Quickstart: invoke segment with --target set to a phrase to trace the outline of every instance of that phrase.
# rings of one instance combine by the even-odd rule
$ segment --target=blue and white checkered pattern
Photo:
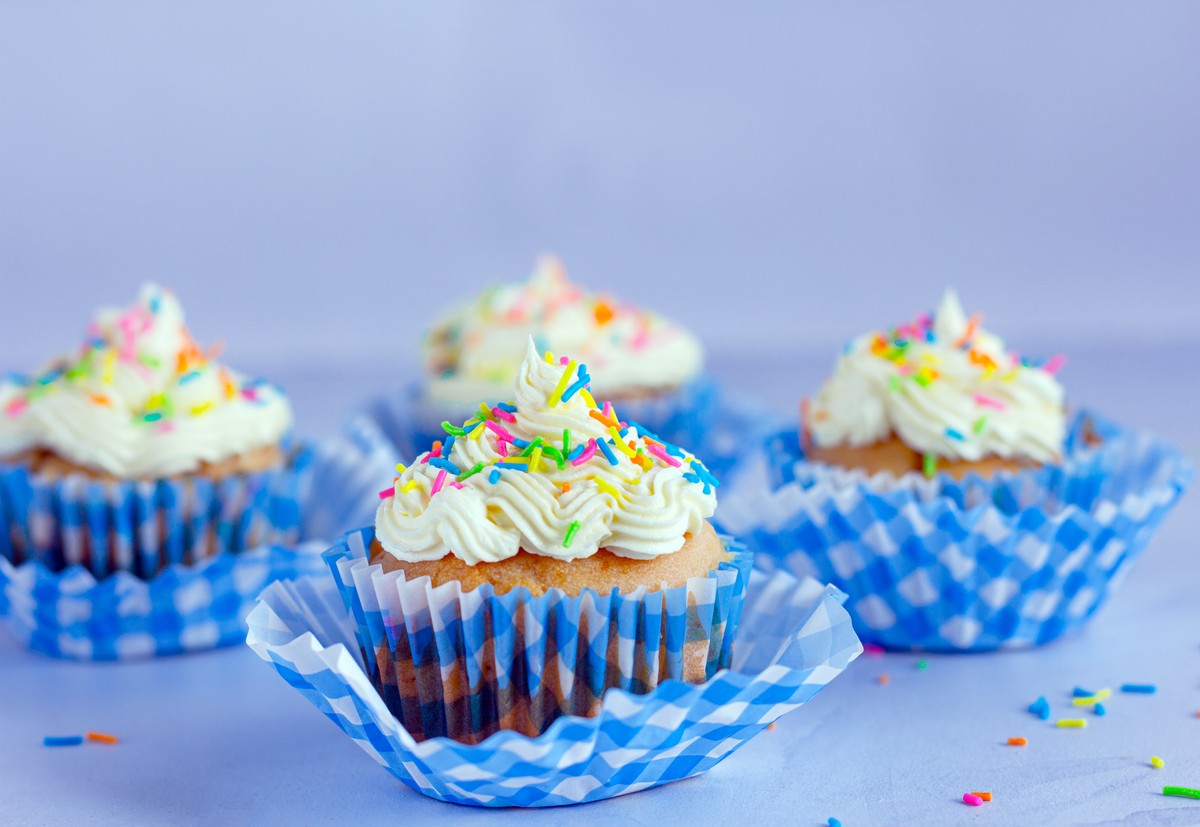
[[[767,576],[755,570],[751,577],[731,670],[722,670],[701,686],[670,680],[644,695],[609,689],[596,717],[563,716],[536,739],[505,730],[474,746],[440,736],[418,742],[388,710],[358,656],[353,627],[331,580],[279,582],[268,589],[249,618],[248,644],[316,707],[397,778],[424,795],[453,803],[498,807],[545,807],[595,801],[703,774],[781,716],[808,701],[863,651],[836,590],[780,572]]]
[[[575,598],[555,588],[536,598],[523,588],[496,595],[489,583],[464,593],[456,583],[433,588],[428,578],[406,579],[400,570],[387,573],[367,560],[374,530],[369,527],[347,534],[325,554],[347,610],[356,621],[356,634],[370,674],[387,704],[415,737],[448,736],[464,741],[479,741],[503,727],[540,732],[561,714],[586,714],[596,706],[606,689],[616,686],[639,694],[668,679],[705,680],[730,663],[732,641],[738,626],[752,556],[740,543],[725,541],[731,558],[706,576],[693,578],[681,587],[600,596],[590,589]]]
[[[123,570],[98,577],[79,564],[55,571],[38,560],[16,564],[0,556],[0,601],[8,606],[8,623],[15,636],[33,650],[60,657],[109,660],[172,654],[229,645],[244,639],[245,617],[262,588],[276,580],[326,572],[321,553],[328,544],[315,538],[329,537],[371,518],[379,481],[392,479],[395,456],[391,445],[366,428],[305,450],[308,471],[296,478],[295,516],[288,518],[302,524],[301,534],[308,542],[298,547],[262,546],[238,553],[222,552],[195,563],[174,563],[148,581]]]
[[[782,567],[831,582],[850,595],[847,606],[863,639],[889,648],[940,651],[978,651],[1043,644],[1082,626],[1107,598],[1192,479],[1191,466],[1179,452],[1143,434],[1126,431],[1091,414],[1081,414],[1072,427],[1064,465],[982,479],[975,474],[958,483],[943,474],[930,481],[918,475],[872,477],[803,461],[796,430],[777,434],[754,459],[739,469],[723,496],[716,523],[742,537],[759,552],[757,565]],[[1105,441],[1091,448],[1082,437],[1086,424]]]
[[[748,440],[783,426],[784,418],[751,398],[724,393],[710,377],[704,377],[662,399],[630,400],[616,404],[621,419],[638,423],[660,438],[693,452],[720,479],[733,465]],[[385,397],[375,399],[352,418],[352,422],[365,420],[376,426],[406,460],[430,449],[433,441],[446,439],[440,423],[448,419],[459,424],[476,411],[470,405],[452,408],[436,406],[423,399],[422,387],[417,385]]]

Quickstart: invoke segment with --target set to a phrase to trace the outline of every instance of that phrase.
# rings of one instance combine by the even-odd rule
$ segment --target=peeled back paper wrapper
[[[784,571],[769,575],[752,571],[730,665],[698,686],[670,679],[641,694],[616,687],[605,692],[595,716],[561,715],[537,738],[504,729],[474,745],[441,736],[419,740],[390,710],[373,681],[357,637],[361,621],[347,616],[342,597],[331,578],[276,583],[267,590],[249,618],[248,644],[290,684],[399,780],[420,793],[446,802],[493,807],[546,807],[600,800],[703,774],[786,713],[809,701],[863,651],[837,591],[810,579],[798,580]],[[460,658],[471,662],[480,652],[464,640]],[[555,635],[554,628],[543,624],[541,635]]]
[[[1072,421],[1061,464],[983,478],[972,473],[959,482],[942,473],[929,480],[918,474],[875,476],[805,461],[796,429],[781,431],[764,441],[725,488],[715,522],[724,530],[738,534],[757,550],[757,565],[783,568],[831,582],[849,595],[847,607],[863,640],[897,650],[980,651],[1041,645],[1082,627],[1107,599],[1192,479],[1192,467],[1178,451],[1146,434],[1126,430],[1086,411]]]
[[[329,538],[371,517],[379,480],[393,476],[394,448],[368,425],[363,423],[334,440],[300,447],[285,485],[272,487],[269,498],[278,515],[286,515],[288,542],[261,543],[251,548],[206,548],[203,554],[191,554],[181,538],[198,537],[199,517],[169,497],[144,503],[137,497],[114,509],[113,488],[121,495],[143,484],[118,484],[107,490],[103,484],[71,485],[69,479],[48,493],[54,508],[45,516],[38,507],[27,510],[34,522],[44,518],[66,535],[88,534],[93,529],[79,522],[94,514],[115,548],[151,548],[138,543],[138,525],[151,524],[145,535],[165,539],[147,559],[154,559],[150,577],[98,565],[98,555],[90,568],[69,553],[66,562],[55,557],[18,560],[0,554],[0,609],[6,609],[9,627],[18,640],[35,651],[66,658],[109,660],[176,654],[235,644],[244,638],[245,618],[262,588],[275,580],[325,572],[321,554]],[[51,544],[60,549],[87,547],[78,536]],[[160,493],[173,483],[145,483],[149,489]]]
[[[368,559],[374,529],[366,528],[346,535],[325,555],[348,611],[355,620],[360,653],[377,690],[415,739],[444,736],[475,744],[504,727],[536,736],[562,714],[588,715],[595,711],[606,689],[616,686],[640,694],[671,678],[701,683],[729,664],[752,555],[738,543],[725,542],[729,559],[703,577],[693,577],[684,586],[601,596],[589,589],[574,598],[555,588],[536,598],[522,587],[497,596],[489,584],[464,592],[456,582],[433,587],[428,577],[407,580],[401,570],[388,573]]]
[[[695,453],[718,478],[732,466],[749,435],[767,431],[773,424],[781,424],[780,418],[756,401],[724,393],[710,376],[701,377],[663,396],[613,401],[618,414],[624,421],[634,422],[653,435]],[[446,434],[440,425],[444,420],[459,425],[478,412],[478,405],[449,405],[428,400],[422,385],[413,385],[399,392],[372,400],[356,417],[370,421],[391,441],[407,462],[428,449],[435,440],[445,440]]]

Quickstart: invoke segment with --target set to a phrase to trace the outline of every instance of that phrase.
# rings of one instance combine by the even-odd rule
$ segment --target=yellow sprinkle
[[[542,457],[542,449],[540,445],[532,451],[530,456],[528,459],[528,467],[531,472],[536,472],[540,471],[540,465]]]
[[[595,409],[599,408],[593,397],[590,393],[588,389],[584,388],[579,391],[580,396],[583,398],[590,408]]]
[[[419,480],[414,478],[403,485],[401,488],[402,493],[409,493],[415,488],[419,486]]]
[[[1057,721],[1057,726],[1060,728],[1085,728],[1088,722],[1084,719],[1061,719]]]
[[[161,408],[165,402],[165,396],[161,393],[152,394],[147,401],[146,406],[148,409]]]
[[[1090,696],[1076,698],[1072,699],[1072,704],[1076,706],[1092,706],[1097,703],[1106,699],[1112,694],[1110,689],[1105,688]]]
[[[103,381],[110,384],[114,381],[115,364],[117,355],[115,350],[110,349],[106,353],[104,358],[103,373]]]
[[[1156,756],[1152,756],[1150,760],[1152,767],[1159,769],[1163,768],[1165,762],[1160,757]]]
[[[598,489],[602,492],[611,495],[619,504],[621,497],[620,491],[616,487],[599,477],[591,477]]]
[[[198,416],[206,412],[213,407],[211,400],[204,403],[191,408],[191,412],[194,416]]]
[[[575,372],[576,368],[576,361],[570,360],[553,392],[548,400],[548,406],[552,408],[556,406],[561,400],[562,395],[570,383],[571,379]]]
[[[483,434],[487,429],[482,421],[477,423],[468,434],[468,437],[473,440],[479,440]]]
[[[556,361],[554,357],[552,352],[548,350],[544,356],[546,362],[552,365]]]
[[[635,454],[633,450],[622,440],[617,430],[614,426],[610,426],[608,430],[614,441],[617,448],[628,457],[633,458]]]
[[[397,474],[402,474],[406,471],[407,466],[402,463],[397,463],[395,467]]]

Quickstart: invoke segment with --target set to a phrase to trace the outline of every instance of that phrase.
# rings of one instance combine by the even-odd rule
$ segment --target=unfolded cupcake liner
[[[618,415],[625,421],[634,422],[657,437],[691,451],[719,478],[735,464],[749,435],[765,433],[782,424],[781,418],[756,400],[724,392],[711,377],[704,376],[665,396],[615,402]],[[459,425],[478,411],[478,406],[437,404],[425,399],[424,385],[413,385],[399,392],[372,400],[354,418],[370,421],[392,442],[406,461],[431,448],[434,440],[445,440],[446,434],[440,425],[445,420]]]
[[[598,595],[588,588],[574,598],[555,588],[536,598],[522,587],[497,596],[489,584],[464,592],[456,582],[433,587],[428,577],[407,580],[400,569],[389,573],[368,561],[374,530],[370,527],[347,534],[325,554],[347,610],[355,620],[360,653],[376,689],[415,739],[444,736],[475,744],[504,727],[534,734],[545,730],[560,714],[591,715],[606,690],[614,686],[641,695],[665,680],[680,679],[699,684],[729,664],[752,556],[740,543],[724,541],[729,558],[714,570],[677,587]]]
[[[53,656],[89,660],[116,660],[176,654],[234,644],[244,639],[246,617],[260,591],[275,580],[326,572],[321,553],[328,545],[328,538],[371,518],[378,481],[393,474],[394,450],[377,432],[364,427],[327,442],[315,443],[305,449],[307,469],[291,509],[300,543],[261,545],[238,552],[221,551],[193,563],[173,562],[149,579],[124,570],[98,576],[78,562],[61,569],[37,559],[17,563],[0,556],[0,599],[7,607],[7,622],[14,636],[28,648]],[[170,530],[183,531],[176,523]]]
[[[783,570],[768,575],[756,570],[751,573],[731,666],[699,686],[669,679],[643,695],[615,688],[606,692],[595,717],[562,716],[535,739],[506,729],[473,746],[443,736],[418,741],[389,710],[373,683],[356,638],[356,622],[348,616],[335,582],[328,578],[279,582],[267,589],[249,618],[248,644],[286,680],[392,775],[422,794],[447,802],[488,807],[548,807],[600,800],[696,776],[709,770],[783,715],[809,701],[863,651],[838,592],[811,579],[798,580]]]
[[[51,571],[81,565],[98,578],[121,570],[147,579],[168,566],[195,563],[222,553],[237,553],[261,544],[297,542],[302,526],[300,504],[310,484],[314,458],[310,445],[289,449],[287,464],[279,470],[233,475],[217,480],[199,477],[137,481],[98,481],[78,473],[56,479],[36,473],[20,463],[0,465],[0,518],[6,529],[0,536],[0,556],[14,564],[37,560]]]
[[[1041,645],[1082,627],[1110,595],[1193,478],[1192,466],[1178,451],[1144,433],[1130,431],[1087,411],[1072,421],[1062,464],[984,478],[972,473],[959,482],[942,473],[929,480],[918,474],[872,476],[804,460],[795,429],[775,434],[737,472],[726,488],[715,521],[721,528],[742,536],[759,553],[755,563],[825,579],[849,594],[847,607],[863,640],[890,648],[958,652]]]

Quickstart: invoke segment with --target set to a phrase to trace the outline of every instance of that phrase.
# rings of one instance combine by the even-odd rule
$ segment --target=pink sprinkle
[[[680,467],[681,463],[677,458],[670,456],[660,445],[647,444],[647,448],[648,452],[674,467]]]
[[[564,366],[568,365],[570,360],[567,356],[561,356],[560,359],[560,365]]]
[[[1061,370],[1066,365],[1066,357],[1061,354],[1057,354],[1046,361],[1042,368],[1046,372],[1052,375]]]
[[[898,371],[901,376],[907,376],[913,373],[915,369],[914,365],[910,363],[907,363],[900,365]]]
[[[605,418],[612,420],[614,419],[611,403],[612,401],[606,400],[603,407],[602,412]]]
[[[876,644],[867,643],[863,645],[864,653],[869,656],[874,657],[878,657],[883,655],[885,651],[883,647]]]
[[[497,444],[498,452],[501,457],[508,457],[508,443],[500,439]]]
[[[441,452],[443,447],[443,446],[439,441],[429,453],[426,460],[433,458],[438,458],[442,456]]]
[[[498,439],[502,442],[511,442],[515,439],[504,427],[499,425],[494,420],[488,420],[485,425],[497,435]]]
[[[443,486],[447,475],[447,471],[443,469],[439,471],[431,488],[431,497],[439,493]]]
[[[394,487],[382,490],[378,493],[379,499],[386,499],[394,494]]]
[[[978,393],[974,395],[974,401],[981,406],[988,407],[1002,412],[1006,407],[1004,403],[989,396]]]
[[[462,483],[456,481],[452,481],[449,483],[450,487],[461,490],[463,487]]]
[[[168,421],[160,421],[157,426],[157,431],[164,433],[172,431],[175,429],[175,423]]]
[[[243,387],[241,391],[242,396],[247,399],[255,402],[258,398],[256,389],[251,387]]]
[[[508,422],[515,423],[517,418],[511,413],[500,408],[496,407],[492,409],[492,413],[498,418]]]
[[[644,327],[640,327],[631,341],[632,348],[640,350],[645,346],[648,340],[647,329]]]
[[[963,795],[963,802],[968,805],[977,807],[983,805],[983,799],[980,797],[971,793],[967,793]]]
[[[592,438],[583,452],[571,462],[573,466],[578,466],[587,462],[596,454],[597,448],[596,440]]]
[[[6,407],[6,413],[10,416],[16,416],[28,406],[28,401],[22,398],[18,398],[11,401]]]

